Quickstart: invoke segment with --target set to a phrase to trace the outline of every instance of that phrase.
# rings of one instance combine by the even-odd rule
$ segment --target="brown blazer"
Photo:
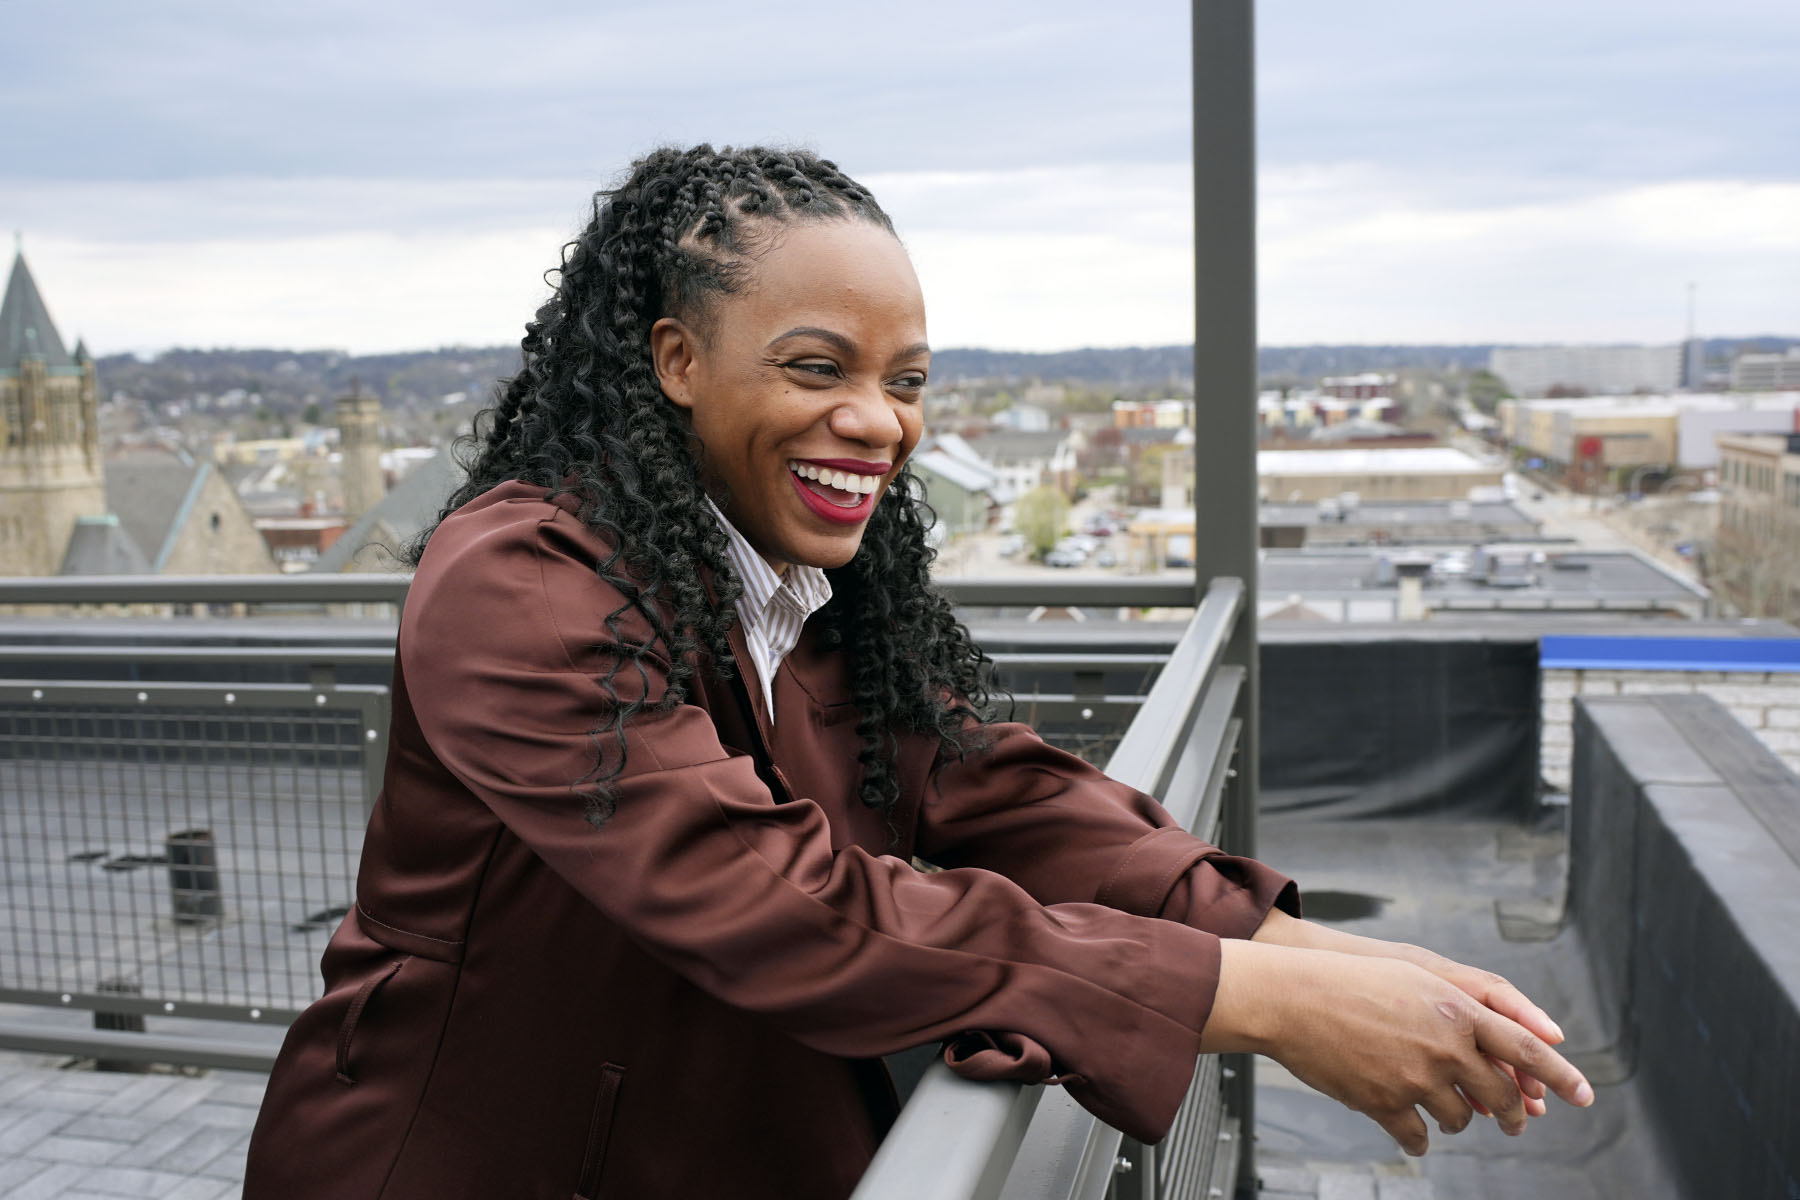
[[[998,726],[992,751],[935,767],[935,738],[904,739],[899,845],[855,796],[857,744],[845,660],[808,629],[775,678],[777,724],[771,727],[758,689],[701,675],[689,704],[634,720],[616,813],[600,831],[586,823],[574,784],[593,768],[596,684],[618,595],[594,574],[605,544],[575,517],[573,502],[512,482],[480,496],[441,524],[417,572],[399,634],[390,753],[362,855],[356,903],[323,953],[324,994],[290,1029],[249,1147],[246,1200],[709,1198],[835,1200],[850,1193],[895,1111],[880,1055],[977,1030],[1017,1035],[961,1064],[968,1073],[1043,1078],[1053,1070],[1091,1111],[1146,1141],[1164,1136],[1189,1080],[1218,978],[1218,936],[1249,936],[1277,900],[1295,906],[1289,880],[1177,830],[1161,806],[1012,724]],[[909,864],[914,853],[951,869],[921,874]],[[638,682],[653,700],[664,685],[655,668]]]

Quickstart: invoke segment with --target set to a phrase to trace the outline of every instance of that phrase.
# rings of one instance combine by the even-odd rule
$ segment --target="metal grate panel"
[[[269,1022],[287,1021],[317,994],[316,966],[325,941],[352,899],[364,824],[386,746],[386,688],[315,689],[282,685],[74,685],[3,683],[0,692],[0,999],[127,1013],[146,1012]]]

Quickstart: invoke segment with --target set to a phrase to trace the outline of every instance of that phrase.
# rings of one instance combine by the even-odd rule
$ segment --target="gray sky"
[[[96,352],[184,345],[331,346],[367,350],[513,341],[545,290],[541,278],[589,202],[638,153],[659,142],[780,140],[818,148],[872,186],[895,217],[922,273],[935,344],[1038,349],[1187,341],[1191,336],[1189,45],[1185,4],[1113,3],[535,3],[526,15],[473,3],[0,2],[0,219],[25,232],[27,254],[67,340],[82,332]],[[1670,341],[1682,335],[1687,281],[1698,282],[1702,333],[1800,333],[1800,11],[1791,0],[1596,3],[1267,0],[1258,7],[1261,323],[1263,342]]]

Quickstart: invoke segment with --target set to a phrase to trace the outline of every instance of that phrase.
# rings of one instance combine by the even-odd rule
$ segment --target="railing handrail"
[[[299,573],[294,574],[61,576],[0,578],[0,605],[144,603],[381,603],[402,604],[412,579],[407,573]],[[1192,607],[1196,599],[1193,576],[1177,573],[1164,577],[946,577],[936,581],[956,604],[974,607],[1006,607],[1047,602],[1069,607]]]
[[[143,575],[20,577],[0,579],[0,604],[221,603],[301,604],[324,603],[402,603],[412,580],[409,574],[355,573],[298,573],[288,574],[196,575]]]
[[[937,1200],[988,1200],[999,1195],[1042,1096],[1042,1086],[1011,1083],[975,1083],[955,1075],[940,1059],[928,1068],[858,1185],[852,1200],[908,1200],[925,1195]],[[1152,795],[1170,779],[1244,601],[1245,589],[1241,579],[1215,579],[1107,767],[1108,776]]]
[[[380,666],[391,665],[395,651],[392,643],[350,646],[328,643],[305,646],[228,645],[124,645],[117,643],[66,644],[45,642],[0,644],[0,662],[45,661],[100,662],[114,663],[126,658],[136,663],[297,664],[327,663]],[[1084,669],[1115,667],[1161,667],[1169,661],[1166,654],[1134,652],[1093,652],[1065,653],[1027,651],[995,653],[989,656],[1000,666],[1073,668]]]

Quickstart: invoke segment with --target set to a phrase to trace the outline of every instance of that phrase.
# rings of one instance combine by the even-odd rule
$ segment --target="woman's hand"
[[[1493,1115],[1507,1134],[1522,1133],[1527,1119],[1526,1097],[1507,1068],[1544,1085],[1571,1104],[1585,1107],[1594,1097],[1588,1082],[1540,1037],[1424,967],[1398,959],[1229,940],[1223,941],[1220,985],[1201,1046],[1207,1052],[1251,1050],[1274,1058],[1307,1084],[1379,1122],[1409,1155],[1424,1154],[1429,1136],[1416,1108],[1423,1107],[1446,1133],[1465,1129],[1477,1108]]]
[[[1300,948],[1327,950],[1366,957],[1390,958],[1415,964],[1462,990],[1476,1001],[1525,1028],[1552,1047],[1563,1043],[1564,1033],[1552,1018],[1505,978],[1496,973],[1461,963],[1418,946],[1355,935],[1294,917],[1274,908],[1253,936],[1253,941]],[[1547,1110],[1545,1084],[1502,1063],[1495,1064],[1513,1077],[1525,1099],[1527,1116],[1543,1116]],[[1493,1115],[1478,1104],[1483,1115]]]

